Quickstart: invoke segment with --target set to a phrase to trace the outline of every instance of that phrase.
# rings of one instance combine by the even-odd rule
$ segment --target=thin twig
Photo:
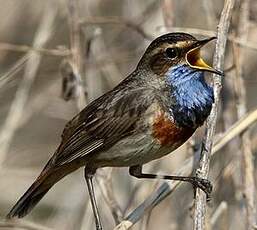
[[[30,53],[26,54],[15,63],[13,65],[7,72],[0,77],[0,88],[3,88],[6,84],[12,80],[16,73],[18,73],[23,67],[29,58],[31,53],[29,54]]]
[[[138,183],[134,185],[132,190],[130,194],[130,196],[127,201],[122,211],[123,211],[123,216],[125,216],[125,215],[131,207],[131,206],[134,202],[136,198],[138,193],[139,193],[140,189],[141,188],[140,183]]]
[[[208,27],[211,28],[215,28],[215,27],[217,23],[217,21],[214,10],[214,5],[213,7],[214,2],[212,1],[207,1],[203,0],[202,2],[204,9],[207,21]]]
[[[17,229],[35,230],[53,230],[53,229],[40,225],[39,224],[28,221],[23,220],[1,221],[0,219],[0,229],[15,229],[19,228]]]
[[[32,51],[37,52],[43,55],[57,56],[64,57],[68,56],[72,53],[67,49],[48,49],[36,47],[31,47],[26,45],[22,45],[12,44],[8,43],[0,42],[0,50],[10,51],[19,52],[28,52]]]
[[[153,38],[153,36],[145,32],[142,27],[141,27],[137,24],[124,18],[118,17],[90,17],[80,20],[80,24],[82,25],[95,24],[114,24],[130,28],[137,32],[138,33],[144,38],[148,40],[152,40]]]
[[[152,211],[150,211],[146,214],[148,215],[145,215],[142,221],[142,223],[140,227],[140,230],[145,230],[149,229],[149,225],[151,217]]]
[[[222,148],[231,140],[247,129],[248,127],[257,122],[257,109],[246,115],[239,120],[233,125],[222,135],[216,140],[212,150],[213,153],[218,151]]]
[[[96,178],[101,190],[101,194],[103,197],[103,198],[107,204],[110,209],[115,222],[117,225],[122,219],[122,212],[120,207],[115,197],[112,184],[113,169],[109,169],[107,174],[105,170],[105,175],[98,175]]]
[[[87,97],[89,101],[90,101],[103,94],[103,86],[104,82],[102,78],[100,77],[96,77],[96,75],[102,76],[100,75],[106,76],[106,82],[110,85],[114,85],[121,81],[122,79],[122,75],[114,59],[117,55],[108,55],[108,58],[103,58],[104,61],[108,60],[108,65],[106,65],[102,64],[97,67],[97,74],[94,70],[93,74],[92,71],[88,71],[87,80],[86,78],[87,92]],[[91,59],[95,60],[95,65],[97,62],[97,57],[101,56],[103,52],[104,53],[109,53],[111,52],[106,45],[103,37],[100,33],[96,31],[97,33],[93,40],[91,40],[90,57]],[[122,60],[121,56],[119,60]]]
[[[79,5],[78,0],[69,0],[68,3],[69,18],[70,30],[70,39],[71,45],[72,59],[71,63],[73,68],[74,76],[76,77],[77,83],[76,85],[77,89],[77,106],[79,110],[82,110],[86,104],[86,100],[84,90],[82,84],[82,78],[84,74],[83,64],[84,60],[84,58],[82,55],[82,50],[83,52],[81,41],[81,32],[79,20]]]
[[[10,109],[7,117],[0,134],[0,153],[1,151],[0,160],[0,165],[2,164],[8,151],[13,137],[18,127],[19,121],[21,119],[25,106],[27,102],[30,91],[38,70],[40,63],[41,59],[41,55],[32,51],[29,54],[29,58],[26,65],[23,79],[20,84]],[[41,23],[35,37],[33,45],[34,46],[39,48],[45,45],[50,38],[52,34],[53,27],[55,20],[54,20],[57,14],[57,8],[52,4],[46,6],[44,15],[42,19]]]
[[[143,220],[142,218],[140,229],[143,230],[147,230],[149,227],[150,220],[152,215],[152,210],[148,210],[150,211],[145,214],[147,215],[144,215]],[[154,191],[161,183],[161,181],[160,180],[156,180],[154,184],[150,186],[152,187],[147,189],[150,191]],[[145,185],[142,182],[141,187],[143,187],[143,185],[145,189]],[[161,174],[162,174],[161,170],[160,173]]]
[[[174,1],[172,0],[162,0],[162,4],[161,4],[163,16],[165,26],[168,27],[172,27],[174,24],[174,17],[175,19],[174,14],[175,11],[174,6]]]
[[[196,172],[197,177],[206,179],[208,178],[211,153],[213,143],[213,139],[217,120],[218,108],[220,98],[221,84],[221,77],[217,75],[213,74],[213,80],[214,98],[215,102],[214,103],[210,114],[207,120],[206,127],[206,133],[203,141],[200,160],[199,167]],[[230,22],[232,14],[232,10],[234,6],[234,0],[226,0],[221,15],[218,27],[217,40],[216,47],[213,64],[214,68],[219,69],[223,69],[224,64],[224,60],[225,50],[227,39]],[[197,188],[195,198],[194,226],[194,230],[201,230],[205,229],[206,207],[206,195],[201,189]]]

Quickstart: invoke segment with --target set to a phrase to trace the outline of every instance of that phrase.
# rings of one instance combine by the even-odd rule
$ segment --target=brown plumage
[[[156,117],[153,126],[153,136],[159,141],[162,146],[172,146],[176,145],[180,146],[183,143],[190,137],[191,137],[195,130],[196,129],[191,128],[187,128],[183,127],[184,128],[179,127],[163,113],[161,113]]]

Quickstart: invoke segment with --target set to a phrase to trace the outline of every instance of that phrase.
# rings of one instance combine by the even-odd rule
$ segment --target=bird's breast
[[[160,110],[155,113],[152,125],[152,135],[154,138],[161,146],[174,147],[176,148],[183,144],[187,139],[191,137],[195,130],[194,128],[184,127],[179,127],[175,124],[173,120],[169,115],[169,114],[161,110]]]

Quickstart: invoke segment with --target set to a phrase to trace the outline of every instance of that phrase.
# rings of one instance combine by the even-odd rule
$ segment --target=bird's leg
[[[85,167],[84,173],[88,189],[90,199],[94,215],[95,218],[96,230],[103,230],[103,228],[101,224],[100,217],[96,201],[94,190],[93,184],[93,180],[94,172],[92,172]]]
[[[161,179],[174,180],[183,181],[191,183],[194,187],[197,187],[203,190],[206,194],[208,199],[212,190],[212,186],[209,180],[197,177],[191,177],[179,176],[163,175],[159,175],[142,173],[142,165],[141,165],[130,166],[129,171],[130,175],[131,175],[137,178],[141,178],[154,179],[158,178]]]

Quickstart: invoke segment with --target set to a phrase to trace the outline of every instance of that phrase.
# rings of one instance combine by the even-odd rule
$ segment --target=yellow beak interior
[[[193,68],[198,69],[210,71],[214,71],[214,68],[213,68],[204,62],[204,61],[200,56],[200,47],[198,47],[196,48],[191,50],[186,53],[186,61],[189,66]]]

